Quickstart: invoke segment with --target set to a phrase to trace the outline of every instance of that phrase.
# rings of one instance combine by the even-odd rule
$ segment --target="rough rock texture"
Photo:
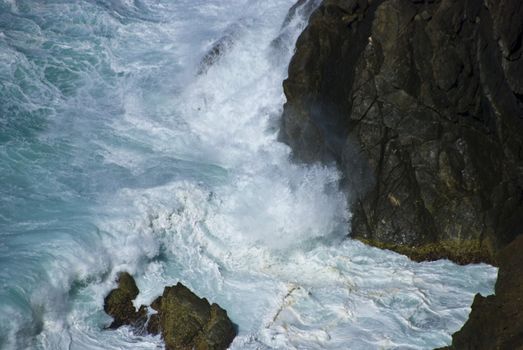
[[[418,260],[448,258],[461,263],[482,261],[494,263],[497,252],[523,230],[523,1],[513,0],[324,0],[311,17],[307,28],[299,38],[284,89],[287,98],[282,121],[281,138],[290,145],[296,158],[305,161],[335,161],[345,175],[345,184],[352,195],[352,236],[374,245],[398,251]]]
[[[153,333],[161,330],[167,349],[180,349],[213,350],[226,349],[237,335],[233,324],[228,317],[226,311],[216,304],[210,305],[208,301],[197,296],[179,282],[178,284],[172,287],[166,287],[163,294],[152,303],[151,307],[156,310],[158,314],[152,315],[148,329]]]
[[[109,328],[117,328],[123,325],[133,326],[139,332],[147,332],[153,334],[162,334],[167,350],[226,350],[236,336],[236,329],[224,310],[216,304],[210,305],[206,298],[201,299],[180,283],[175,286],[165,288],[164,293],[153,302],[150,307],[158,312],[147,318],[147,307],[142,305],[137,312],[132,302],[138,295],[139,291],[132,276],[125,272],[118,275],[118,288],[111,291],[105,299],[104,310],[115,319]]]
[[[147,312],[145,307],[143,305],[137,312],[133,304],[133,300],[139,295],[139,291],[132,276],[125,272],[123,272],[118,275],[118,287],[110,292],[104,300],[104,309],[106,313],[113,317],[113,321],[109,328],[115,329],[123,325],[132,325],[138,327],[142,327],[145,323],[147,319]]]
[[[494,295],[486,297],[477,294],[472,305],[472,311],[468,320],[461,330],[453,335],[453,342],[451,346],[444,349],[455,350],[514,350],[523,349],[523,275],[520,270],[523,265],[523,234],[501,251],[499,258],[499,272]]]

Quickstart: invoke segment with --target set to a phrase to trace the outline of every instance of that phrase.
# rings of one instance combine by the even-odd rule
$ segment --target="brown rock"
[[[167,350],[222,350],[227,349],[237,334],[235,327],[227,315],[226,311],[216,304],[211,304],[204,298],[200,298],[180,283],[174,286],[165,288],[163,295],[154,300],[150,307],[157,312],[147,319],[147,307],[142,305],[137,312],[132,303],[139,292],[134,280],[128,273],[123,272],[118,275],[118,288],[112,290],[105,299],[104,310],[115,319],[109,328],[117,328],[123,325],[129,325],[139,332],[147,332],[151,334],[162,334]]]
[[[114,319],[109,328],[115,329],[123,325],[130,325],[139,326],[144,324],[147,318],[147,311],[145,306],[141,306],[137,312],[133,304],[133,300],[139,295],[139,291],[132,276],[125,272],[123,272],[118,274],[118,287],[110,292],[104,300],[104,309],[106,313],[113,317]]]
[[[469,319],[459,332],[453,334],[453,344],[446,349],[457,350],[514,350],[523,349],[523,275],[521,271],[523,264],[523,234],[501,251],[499,258],[499,269],[498,278],[495,289],[495,295],[484,297],[479,294],[475,297]]]
[[[236,331],[225,310],[221,309],[217,304],[210,305],[208,301],[197,296],[180,283],[172,287],[166,287],[162,296],[153,302],[154,308],[158,310],[157,319],[154,319],[151,327],[160,329],[166,345],[166,349],[179,350],[185,349],[210,350],[220,350],[228,347],[236,335]]]

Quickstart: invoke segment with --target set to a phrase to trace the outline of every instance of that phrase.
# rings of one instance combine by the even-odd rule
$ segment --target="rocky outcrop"
[[[150,307],[157,312],[148,316],[147,307],[142,305],[137,312],[132,301],[137,297],[139,291],[132,276],[125,272],[118,275],[118,287],[110,292],[105,299],[104,310],[115,319],[109,328],[117,328],[123,325],[130,325],[140,333],[161,334],[167,350],[226,350],[236,336],[236,330],[234,325],[227,315],[226,311],[216,304],[210,305],[206,299],[197,296],[181,283],[165,288],[162,296],[158,297]]]
[[[147,311],[145,306],[141,306],[137,312],[133,304],[133,300],[138,296],[139,292],[133,277],[126,272],[118,273],[117,281],[118,287],[112,290],[106,297],[104,301],[104,311],[114,319],[109,328],[115,329],[123,325],[131,325],[137,328],[143,327],[147,320]]]
[[[287,99],[282,120],[281,139],[290,145],[296,158],[305,161],[335,161],[345,175],[345,185],[352,196],[352,237],[380,247],[396,250],[417,260],[447,258],[462,263],[481,261],[494,263],[497,252],[523,230],[523,47],[523,3],[519,0],[324,0],[311,17],[308,26],[298,40],[284,88]]]
[[[469,319],[460,331],[454,334],[452,346],[444,349],[453,350],[505,350],[523,349],[523,275],[520,270],[523,265],[523,235],[514,240],[509,246],[503,249],[499,257],[499,271],[495,289],[495,295],[484,297],[479,294],[475,297]]]
[[[213,350],[226,349],[232,342],[236,334],[234,326],[228,317],[226,311],[216,304],[211,304],[204,298],[200,298],[180,283],[174,286],[165,288],[163,295],[157,298],[150,306],[159,313],[152,315],[148,329],[151,333],[157,333],[161,330],[167,349],[180,349]]]

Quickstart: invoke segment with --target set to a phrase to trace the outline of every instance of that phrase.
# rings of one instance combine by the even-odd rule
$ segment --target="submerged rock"
[[[215,42],[214,42],[212,46],[202,58],[199,65],[198,71],[198,75],[206,73],[210,67],[217,63],[223,55],[233,47],[235,40],[233,33],[227,33],[222,37]]]
[[[281,139],[290,145],[296,158],[303,161],[336,162],[344,174],[344,182],[352,196],[352,236],[370,244],[404,253],[417,260],[448,258],[460,263],[484,261],[494,263],[498,251],[523,231],[523,106],[522,102],[523,70],[523,4],[520,0],[472,1],[434,0],[324,0],[311,17],[308,26],[298,40],[284,89],[287,100],[282,118]]]
[[[212,44],[210,48],[204,55],[200,61],[197,73],[198,75],[205,74],[209,69],[211,67],[221,60],[222,57],[232,50],[236,42],[244,32],[246,27],[250,26],[249,21],[241,20],[227,27],[222,37],[221,37]]]
[[[480,350],[503,349],[511,350],[523,348],[523,275],[520,270],[523,265],[523,234],[501,251],[499,258],[499,271],[495,289],[495,295],[484,297],[479,294],[475,297],[469,319],[459,332],[454,334],[452,345],[444,349],[453,350]]]
[[[162,334],[167,350],[218,350],[227,349],[232,342],[236,335],[236,330],[226,311],[216,304],[211,304],[204,298],[200,298],[180,283],[174,286],[165,288],[162,296],[159,297],[149,306],[158,313],[152,314],[147,320],[147,309],[143,304],[137,312],[132,302],[139,293],[138,289],[132,276],[125,272],[118,275],[118,288],[112,290],[105,299],[104,310],[115,319],[109,328],[117,328],[123,325],[131,325],[140,332],[147,332],[153,334]]]

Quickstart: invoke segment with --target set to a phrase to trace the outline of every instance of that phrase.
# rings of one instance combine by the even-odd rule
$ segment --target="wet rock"
[[[139,310],[137,311],[133,304],[133,300],[137,297],[139,291],[132,276],[125,272],[123,272],[118,274],[118,287],[110,292],[104,300],[104,309],[106,313],[113,317],[114,319],[109,328],[115,329],[123,325],[132,325],[138,327],[143,326],[147,319],[147,311],[145,306],[141,306]]]
[[[152,334],[161,334],[165,342],[166,349],[171,350],[218,350],[227,349],[236,335],[236,330],[226,311],[216,304],[211,304],[204,298],[199,298],[181,283],[164,289],[163,295],[154,300],[150,307],[157,312],[148,317],[147,307],[142,305],[137,312],[132,302],[138,295],[139,291],[132,276],[124,272],[118,275],[118,288],[112,290],[105,299],[104,310],[115,319],[109,327],[114,329],[124,325],[129,325],[133,327],[139,332],[146,332]]]
[[[165,288],[163,294],[153,302],[152,306],[158,313],[153,321],[152,330],[157,329],[161,330],[167,349],[183,349],[212,350],[226,349],[237,335],[233,324],[228,317],[226,312],[216,304],[211,304],[204,298],[200,298],[180,283],[174,286]]]
[[[286,16],[282,25],[282,28],[288,25],[296,16],[301,14],[305,17],[309,17],[313,10],[318,6],[319,0],[298,0],[289,10]]]
[[[198,70],[198,75],[206,73],[210,67],[217,63],[221,57],[233,47],[235,40],[234,33],[228,33],[216,41],[203,57],[200,62]]]
[[[216,64],[228,53],[234,48],[235,44],[241,36],[245,32],[245,28],[252,24],[245,20],[241,20],[232,24],[226,28],[223,35],[211,45],[210,49],[204,54],[199,64],[197,74],[200,75],[205,74],[209,69],[211,67]]]
[[[298,40],[284,89],[287,100],[282,118],[281,139],[290,145],[296,159],[307,162],[335,162],[345,175],[344,184],[352,195],[352,236],[370,244],[404,253],[417,260],[448,258],[460,263],[483,261],[495,263],[497,252],[523,230],[523,117],[521,61],[523,29],[523,3],[518,0],[425,1],[401,0],[325,0],[311,16],[308,26]]]
[[[299,0],[290,8],[282,24],[279,35],[271,42],[271,47],[272,51],[270,55],[275,65],[287,64],[288,60],[287,55],[282,55],[282,52],[288,52],[294,48],[295,40],[296,40],[294,34],[307,20],[322,0]]]
[[[475,297],[469,319],[459,332],[454,334],[452,345],[444,349],[455,350],[482,350],[503,349],[510,350],[523,348],[523,275],[520,270],[523,265],[523,234],[501,251],[499,258],[499,271],[495,289],[495,295],[484,297],[479,294]]]

